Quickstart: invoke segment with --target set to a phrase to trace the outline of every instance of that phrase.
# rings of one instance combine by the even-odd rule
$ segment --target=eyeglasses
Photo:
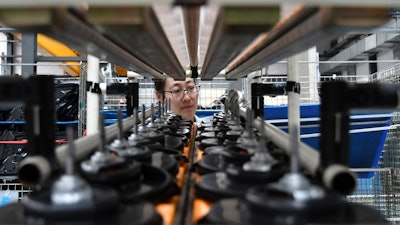
[[[183,97],[185,93],[189,95],[190,96],[194,96],[198,95],[200,87],[200,85],[193,85],[195,86],[190,86],[186,89],[178,89],[167,91],[163,91],[166,92],[171,93],[171,94],[175,99],[179,99]]]

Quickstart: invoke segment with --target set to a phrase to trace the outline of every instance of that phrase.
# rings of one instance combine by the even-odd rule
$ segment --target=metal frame
[[[350,31],[364,32],[373,28],[384,24],[388,20],[389,10],[386,8],[350,8],[340,7],[332,8],[320,7],[318,8],[303,8],[288,19],[276,25],[262,40],[254,44],[250,49],[229,65],[226,69],[227,79],[235,79],[244,77],[254,71],[259,70],[284,58],[298,53],[307,49],[315,45],[318,40],[330,40],[342,34]],[[357,17],[353,16],[357,13]]]
[[[262,33],[266,32],[278,22],[279,18],[279,7],[274,7],[248,7],[242,8],[236,7],[225,7],[220,9],[211,37],[201,74],[201,80],[207,80],[212,79],[216,76],[258,36]]]

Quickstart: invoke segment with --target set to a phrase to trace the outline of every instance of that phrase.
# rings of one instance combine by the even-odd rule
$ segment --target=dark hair
[[[154,85],[156,92],[160,93],[160,95],[161,93],[164,99],[164,95],[165,87],[166,79],[165,77],[162,79],[155,79],[154,81]],[[193,78],[193,80],[195,84],[197,83],[195,78]]]
[[[163,94],[165,89],[165,84],[166,78],[162,78],[164,79],[158,79],[154,80],[154,86],[156,91]]]

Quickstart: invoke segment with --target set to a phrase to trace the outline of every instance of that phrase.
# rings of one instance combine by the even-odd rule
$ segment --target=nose
[[[183,94],[182,99],[189,98],[190,100],[190,97],[187,90],[183,90]]]

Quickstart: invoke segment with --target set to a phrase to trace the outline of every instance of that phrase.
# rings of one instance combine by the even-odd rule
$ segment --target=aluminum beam
[[[199,33],[200,29],[200,6],[196,5],[189,5],[187,6],[183,6],[182,8],[184,27],[185,25],[185,32],[187,45],[189,56],[190,66],[193,67],[197,67],[199,59],[198,58]]]
[[[335,70],[337,68],[343,66],[347,66],[352,65],[351,62],[352,60],[356,65],[359,61],[353,61],[360,57],[360,56],[364,56],[378,52],[380,47],[381,49],[384,45],[388,44],[390,45],[396,43],[400,43],[400,35],[396,34],[386,33],[376,33],[378,34],[373,34],[369,36],[358,41],[327,60],[325,61],[332,61],[332,63],[328,63],[320,64],[320,73],[328,73]],[[339,63],[344,61],[349,61],[346,63]],[[334,63],[334,61],[338,61],[338,63]]]
[[[80,7],[84,4],[91,6],[130,6],[135,5],[148,6],[154,4],[168,4],[172,5],[175,1],[171,0],[112,0],[114,1],[106,0],[87,0],[83,2],[82,0],[38,0],[32,1],[22,0],[18,0],[8,1],[4,0],[0,2],[0,7],[33,7],[56,6],[54,7],[73,6]],[[386,0],[382,1],[370,0],[327,0],[323,1],[319,0],[299,0],[294,3],[303,3],[309,5],[320,5],[353,6],[361,5],[364,6],[380,6],[399,5],[399,0]],[[208,4],[214,4],[236,6],[253,5],[276,5],[288,3],[292,5],[295,1],[291,0],[220,0],[207,0]]]
[[[20,8],[0,8],[0,21],[8,26],[16,29],[21,32],[33,32],[42,33],[46,35],[62,42],[76,50],[88,53],[97,57],[101,60],[107,61],[136,72],[144,76],[154,78],[160,79],[165,76],[159,71],[133,55],[111,40],[100,33],[95,29],[80,18],[83,15],[78,15],[65,8],[54,9],[52,8],[36,8],[32,9]]]
[[[37,69],[36,65],[37,47],[36,42],[37,44],[37,34],[33,32],[27,32],[22,34],[22,56],[21,61],[22,59],[21,74],[22,76],[27,77],[34,75],[36,75]]]
[[[314,46],[319,40],[330,40],[347,32],[365,32],[382,25],[388,21],[389,13],[389,9],[384,7],[380,8],[350,8],[334,7],[332,8],[322,7],[316,8],[305,8],[273,28],[262,41],[253,46],[245,55],[229,65],[226,70],[227,75],[227,79],[235,79],[247,76],[250,73],[261,69],[282,59],[300,52]]]
[[[216,23],[214,27],[207,52],[202,69],[201,76],[201,80],[208,80],[212,79],[216,76],[236,57],[257,37],[262,33],[269,31],[279,20],[280,11],[279,7],[225,7],[220,9]]]
[[[96,8],[91,8],[85,15],[88,22],[95,27],[97,31],[103,34],[122,47],[130,53],[158,70],[175,79],[181,80],[185,79],[185,71],[179,61],[154,11],[151,7],[98,7]]]

